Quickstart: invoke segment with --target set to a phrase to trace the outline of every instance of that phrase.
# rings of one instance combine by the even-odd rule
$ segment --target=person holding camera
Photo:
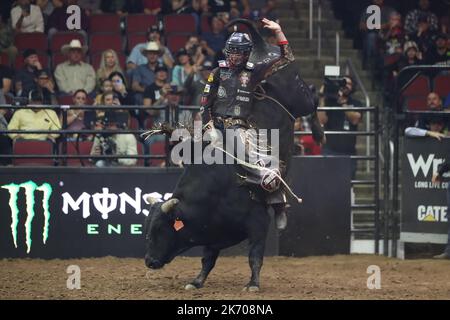
[[[31,4],[29,0],[18,0],[16,5],[11,11],[11,17],[12,27],[16,33],[24,33],[39,32],[44,33],[44,21],[42,13],[39,6]]]
[[[133,134],[120,134],[119,130],[121,125],[119,120],[118,113],[113,111],[107,111],[103,117],[97,119],[96,129],[115,131],[119,133],[100,133],[95,136],[90,154],[93,156],[112,155],[124,156],[131,155],[137,155],[137,140]],[[120,158],[118,159],[107,158],[103,159],[96,159],[92,160],[97,167],[118,166],[134,166],[137,162],[137,158]]]
[[[346,76],[343,79],[331,81],[326,78],[325,85],[320,89],[321,96],[319,102],[321,107],[343,107],[347,108],[352,107],[361,107],[362,103],[352,97],[352,95],[355,92],[352,77]],[[341,131],[354,132],[358,130],[358,125],[362,120],[362,113],[355,111],[319,111],[318,116],[320,123],[324,126],[326,131]],[[352,135],[327,135],[327,139],[326,143],[322,148],[322,155],[335,155],[339,156],[344,155],[356,155],[356,136]],[[356,161],[352,160],[352,178],[354,178],[356,173]]]

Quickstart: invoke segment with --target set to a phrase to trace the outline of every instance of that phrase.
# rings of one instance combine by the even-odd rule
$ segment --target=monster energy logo
[[[21,184],[10,184],[1,186],[1,188],[8,190],[10,195],[9,204],[11,212],[11,218],[12,222],[11,226],[13,241],[16,248],[17,248],[17,227],[19,220],[18,195],[22,187],[25,191],[27,217],[25,223],[27,253],[30,253],[32,241],[32,222],[35,215],[34,207],[35,203],[35,191],[40,191],[43,193],[42,204],[44,215],[43,238],[43,243],[46,243],[48,236],[50,215],[49,206],[49,200],[53,190],[50,184],[45,183],[39,186],[32,181],[29,181]]]

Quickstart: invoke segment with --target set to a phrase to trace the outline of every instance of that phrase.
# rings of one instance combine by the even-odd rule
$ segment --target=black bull
[[[195,246],[204,246],[201,272],[185,289],[201,288],[213,267],[221,250],[239,243],[245,239],[249,239],[249,263],[251,270],[251,278],[246,288],[251,291],[259,290],[259,275],[263,262],[266,238],[270,221],[267,204],[255,198],[247,186],[238,183],[237,174],[239,169],[237,165],[216,165],[197,164],[199,165],[187,165],[175,188],[172,198],[164,203],[153,203],[145,223],[146,248],[145,263],[149,268],[158,269],[170,262],[179,254]],[[262,85],[266,94],[274,98],[285,107],[295,118],[315,113],[315,104],[310,90],[298,75],[298,64],[292,63],[274,74]],[[294,122],[290,115],[277,103],[266,98],[261,100],[255,100],[252,120],[260,128],[270,129],[275,128],[280,129],[280,158],[288,162],[293,148],[293,131]],[[316,118],[312,125],[316,139],[321,139],[323,132]]]

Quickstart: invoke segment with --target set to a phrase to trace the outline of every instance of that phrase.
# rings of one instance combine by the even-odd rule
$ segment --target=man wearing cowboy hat
[[[162,51],[162,54],[159,58],[159,64],[165,64],[168,68],[172,68],[174,63],[174,59],[170,51],[167,47],[163,46],[161,42],[161,34],[157,26],[153,24],[147,31],[146,37],[148,41],[153,41],[157,43]],[[148,43],[149,42],[144,42],[136,45],[132,50],[127,60],[127,69],[131,71],[138,67],[140,65],[146,64],[148,62],[147,57],[141,54],[142,49],[145,49]]]
[[[141,54],[145,56],[148,60],[147,64],[141,65],[134,70],[132,74],[132,89],[135,94],[135,103],[141,105],[143,102],[143,94],[146,87],[151,85],[155,80],[155,70],[159,63],[158,60],[162,52],[158,44],[153,41],[147,43],[145,48],[141,49]]]
[[[88,51],[87,46],[82,45],[78,39],[74,39],[68,44],[61,47],[61,52],[68,57],[68,60],[58,65],[54,73],[57,85],[62,94],[68,94],[72,95],[77,89],[82,89],[91,94],[95,88],[96,83],[95,81],[96,77],[95,72],[92,66],[82,61],[84,54]]]

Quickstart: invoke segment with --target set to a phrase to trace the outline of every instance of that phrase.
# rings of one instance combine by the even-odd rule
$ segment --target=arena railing
[[[374,137],[374,154],[358,155],[351,155],[350,158],[355,161],[368,161],[374,163],[373,178],[369,179],[351,180],[351,186],[366,185],[373,186],[374,190],[373,198],[373,202],[364,204],[351,203],[352,215],[352,224],[351,229],[352,235],[365,233],[373,234],[374,241],[375,255],[380,253],[379,243],[381,238],[380,201],[379,193],[380,187],[379,138],[380,133],[379,112],[379,107],[345,107],[339,106],[337,107],[331,106],[317,108],[317,111],[330,111],[337,112],[356,111],[368,113],[373,113],[374,125],[374,130],[369,129],[365,131],[325,131],[325,135],[359,136]],[[353,220],[355,210],[373,210],[373,227],[359,228],[355,228]],[[304,131],[296,131],[295,134],[299,136],[312,134],[312,132]]]
[[[400,170],[400,145],[402,141],[402,134],[401,129],[407,119],[407,114],[428,114],[450,116],[449,112],[425,111],[418,111],[408,110],[406,105],[403,100],[403,92],[421,75],[431,76],[433,77],[442,72],[450,72],[450,65],[441,64],[439,65],[425,65],[409,66],[402,69],[398,75],[396,80],[395,95],[395,105],[390,108],[386,108],[384,123],[385,128],[383,140],[385,145],[384,150],[390,150],[393,143],[392,154],[385,153],[384,178],[385,195],[384,200],[385,205],[384,238],[384,244],[386,248],[389,244],[389,240],[391,240],[391,250],[392,256],[397,256],[397,242],[400,238],[400,221],[401,203],[399,195],[400,189],[400,180],[399,176]],[[435,89],[430,86],[431,90]]]
[[[70,110],[79,110],[94,111],[109,110],[121,112],[132,110],[139,110],[143,112],[150,110],[158,110],[167,111],[166,105],[148,107],[129,105],[112,106],[98,105],[94,106],[88,105],[81,106],[69,105],[7,105],[0,105],[0,109],[12,110],[21,109],[40,109],[52,110],[61,112],[62,117],[61,130],[0,130],[0,134],[19,134],[23,135],[38,134],[57,134],[61,136],[58,144],[61,144],[62,149],[59,155],[59,147],[56,154],[39,154],[35,155],[31,154],[24,155],[12,154],[1,154],[0,159],[47,159],[62,160],[61,164],[65,166],[67,159],[90,159],[94,160],[111,159],[124,159],[165,160],[167,164],[169,159],[168,144],[168,137],[166,137],[165,151],[165,155],[153,155],[149,154],[135,155],[79,155],[67,155],[68,136],[75,134],[81,135],[116,134],[131,134],[140,135],[148,131],[148,129],[127,129],[120,128],[116,130],[94,129],[72,130],[67,130],[67,112]],[[179,106],[178,111],[189,110],[194,113],[199,110],[199,106]],[[147,117],[152,119],[152,116]]]

